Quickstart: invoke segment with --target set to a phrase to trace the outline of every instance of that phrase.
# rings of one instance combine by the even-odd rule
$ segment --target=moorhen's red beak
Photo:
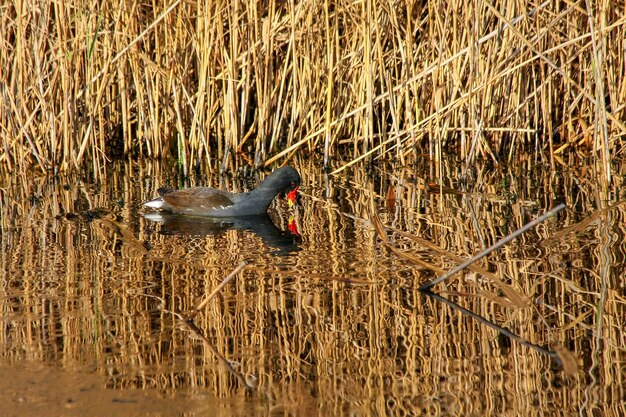
[[[299,187],[300,186],[296,186],[294,189],[287,194],[287,198],[290,209],[291,208],[296,204],[297,195],[297,191]]]

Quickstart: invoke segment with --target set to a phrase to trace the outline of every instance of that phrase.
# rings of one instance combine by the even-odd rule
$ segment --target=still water
[[[300,204],[292,209],[283,201],[274,202],[267,217],[222,221],[156,215],[140,204],[156,195],[157,187],[209,185],[232,191],[250,190],[257,178],[223,176],[209,172],[183,179],[167,166],[147,163],[110,165],[105,184],[76,176],[55,181],[35,175],[0,178],[1,213],[0,329],[0,416],[101,416],[106,415],[195,416],[268,415],[319,416],[420,415],[439,416],[526,415],[626,415],[624,400],[626,384],[625,202],[624,175],[618,170],[614,186],[602,191],[595,187],[589,171],[556,173],[522,164],[502,170],[476,169],[461,179],[458,164],[441,164],[440,171],[383,165],[358,167],[329,178],[314,162],[294,162],[302,177]],[[417,290],[421,286],[552,208],[558,202],[565,202],[567,209],[432,290],[449,304]],[[244,260],[249,264],[211,300],[190,325],[182,320]],[[378,229],[370,219],[380,219]]]

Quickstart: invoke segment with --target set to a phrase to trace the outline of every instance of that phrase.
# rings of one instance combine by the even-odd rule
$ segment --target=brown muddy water
[[[53,180],[35,175],[5,177],[1,180],[0,377],[0,416],[312,416],[427,415],[431,416],[536,415],[580,415],[625,416],[626,369],[625,214],[624,166],[616,165],[615,186],[598,190],[588,168],[553,174],[548,167],[527,164],[505,169],[476,169],[462,182],[458,176],[462,164],[441,164],[440,172],[382,165],[367,169],[358,167],[330,178],[312,162],[295,163],[302,176],[300,205],[293,210],[280,200],[272,206],[269,218],[228,222],[170,216],[154,220],[140,203],[155,196],[158,186],[212,185],[239,192],[253,183],[209,173],[184,181],[163,164],[119,164],[108,167],[107,182],[96,184],[78,176]],[[433,292],[454,304],[423,294],[417,288],[557,205],[564,201],[568,208],[435,288]],[[190,311],[245,259],[249,265],[218,293],[189,326],[180,318]],[[377,215],[383,227],[375,228],[370,220]],[[443,178],[441,187],[432,185],[436,177]]]

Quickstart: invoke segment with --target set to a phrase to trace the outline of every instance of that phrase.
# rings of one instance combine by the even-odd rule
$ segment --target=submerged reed
[[[107,161],[124,155],[149,158],[174,157],[186,172],[206,160],[221,160],[221,169],[229,169],[237,154],[258,166],[296,153],[320,153],[328,165],[342,152],[354,158],[385,155],[400,159],[427,154],[435,162],[445,153],[458,155],[468,167],[480,158],[503,163],[526,151],[551,165],[572,163],[572,157],[592,155],[598,178],[610,179],[610,159],[622,150],[626,116],[625,31],[624,7],[603,2],[567,3],[548,1],[535,6],[523,1],[486,3],[481,1],[440,0],[399,2],[388,0],[355,2],[231,1],[111,2],[63,1],[27,2],[8,0],[0,7],[0,169],[25,171],[32,165],[49,174],[88,166],[98,177],[104,173]]]

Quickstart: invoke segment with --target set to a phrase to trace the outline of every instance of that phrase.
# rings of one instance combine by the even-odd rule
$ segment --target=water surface
[[[485,168],[461,179],[458,163],[443,164],[441,172],[380,164],[355,168],[330,178],[312,161],[296,164],[303,178],[300,206],[292,210],[283,201],[273,204],[267,218],[218,221],[170,216],[155,219],[140,203],[154,196],[159,186],[215,185],[234,192],[249,189],[255,178],[225,177],[210,172],[184,179],[166,166],[141,163],[110,165],[107,183],[96,184],[84,178],[5,177],[1,186],[2,265],[0,284],[0,415],[158,415],[439,415],[468,416],[494,414],[521,415],[626,414],[623,401],[626,363],[624,253],[625,200],[620,181],[603,194],[583,172],[555,173],[525,165],[497,170]],[[550,209],[559,201],[569,208],[450,280],[436,286],[432,291],[520,337],[513,340],[453,307],[419,292],[418,287]],[[249,265],[194,319],[195,329],[180,319],[190,311],[245,259]],[[379,217],[387,245],[369,219]],[[571,362],[566,370],[556,352]]]

